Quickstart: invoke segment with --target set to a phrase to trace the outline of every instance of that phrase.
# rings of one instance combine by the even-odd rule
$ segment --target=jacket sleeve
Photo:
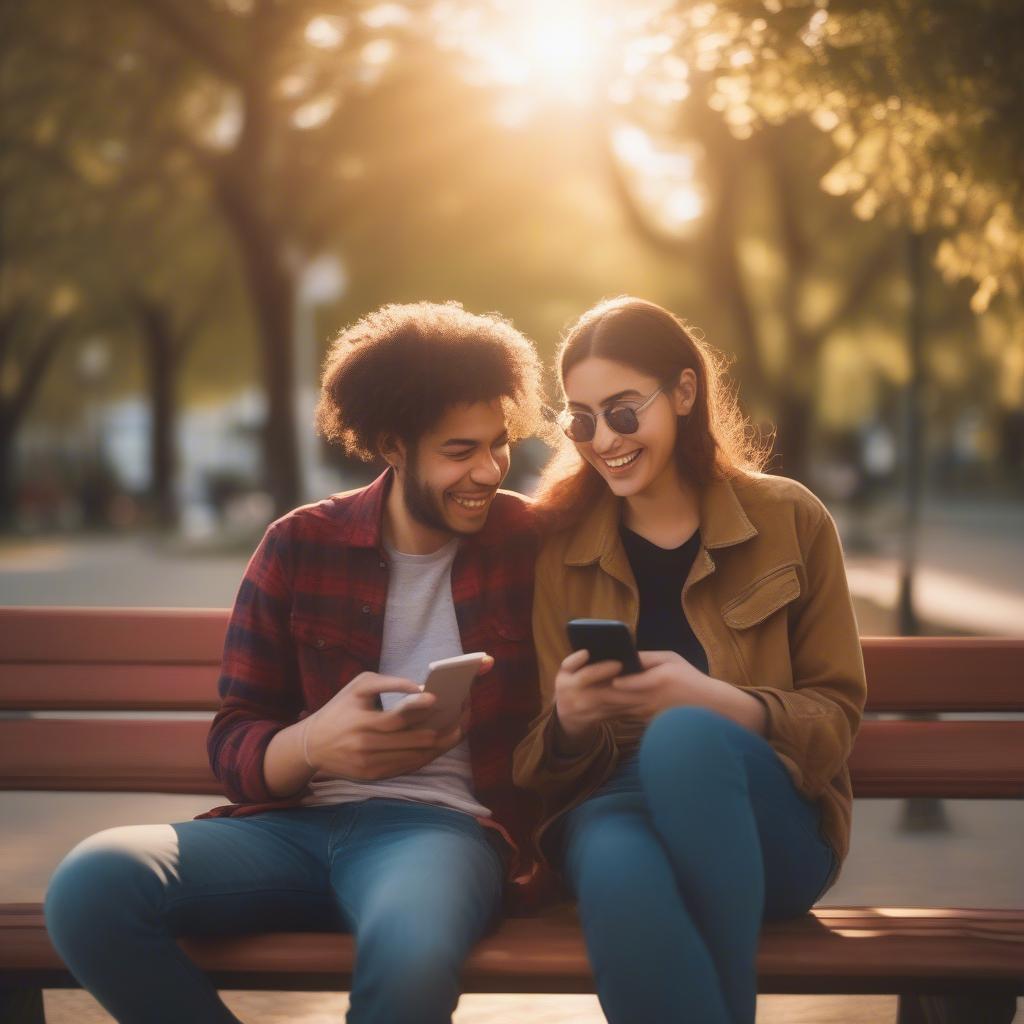
[[[228,624],[219,683],[221,705],[211,725],[207,743],[210,765],[232,802],[261,803],[278,799],[268,788],[262,768],[266,749],[273,735],[297,719],[300,703],[300,689],[295,654],[290,634],[291,586],[285,569],[288,545],[278,522],[267,531],[247,567]]]
[[[603,778],[616,756],[616,746],[610,725],[603,723],[591,748],[575,756],[567,757],[557,754],[554,748],[557,724],[554,701],[554,681],[561,663],[570,652],[566,631],[567,612],[557,575],[565,570],[558,552],[549,546],[542,551],[536,565],[533,608],[533,634],[537,652],[542,710],[517,748],[514,757],[514,780],[518,786],[538,792],[541,796],[545,816],[554,813],[570,802],[579,790],[593,780]]]
[[[747,691],[762,701],[767,711],[767,739],[782,758],[802,793],[811,798],[818,797],[848,761],[866,698],[866,681],[860,639],[845,573],[841,543],[832,517],[822,508],[823,515],[805,554],[806,590],[794,604],[789,626],[793,689],[750,687]]]

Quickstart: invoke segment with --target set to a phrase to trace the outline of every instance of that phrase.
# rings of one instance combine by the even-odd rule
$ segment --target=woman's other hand
[[[677,653],[669,651],[641,651],[638,656],[645,671],[613,679],[612,688],[636,703],[644,712],[638,716],[649,720],[669,708],[683,706],[700,706],[719,712],[760,735],[765,735],[767,721],[763,703],[740,687],[705,674]]]
[[[613,682],[613,689],[630,696],[644,707],[648,719],[671,707],[691,705],[707,705],[714,702],[709,700],[719,687],[728,685],[713,679],[702,672],[675,651],[640,651],[638,656],[644,671],[633,675],[621,676]]]

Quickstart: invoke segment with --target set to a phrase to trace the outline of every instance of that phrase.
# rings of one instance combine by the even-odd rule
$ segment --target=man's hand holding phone
[[[463,739],[468,697],[468,684],[474,676],[490,669],[494,660],[484,654],[478,659],[462,694],[453,707],[451,691],[432,692],[428,685],[426,689],[411,680],[369,672],[361,673],[315,713],[304,721],[303,752],[310,766],[326,773],[361,780],[384,779],[416,771],[457,745]],[[378,698],[385,693],[406,693],[410,695],[389,710],[379,710]]]
[[[319,771],[354,779],[373,780],[388,778],[416,771],[459,743],[463,734],[460,722],[442,732],[421,725],[436,702],[434,695],[421,692],[420,686],[410,680],[364,671],[307,720],[304,729],[304,753],[309,764]],[[381,693],[405,692],[411,695],[399,708],[381,712],[377,702]]]

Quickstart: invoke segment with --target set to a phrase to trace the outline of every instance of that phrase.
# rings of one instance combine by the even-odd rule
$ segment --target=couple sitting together
[[[498,489],[510,467],[510,443],[543,430],[540,367],[532,344],[503,319],[430,303],[385,306],[340,334],[327,357],[316,424],[322,434],[364,460],[382,456],[389,468],[370,486],[296,509],[270,525],[246,571],[229,622],[208,755],[231,803],[185,823],[114,828],[85,839],[57,868],[45,900],[49,934],[75,977],[120,1022],[235,1022],[207,977],[182,952],[175,937],[271,930],[342,930],[355,935],[358,953],[347,1020],[372,1024],[438,1024],[452,1019],[465,956],[506,910],[559,875],[576,901],[603,1011],[610,1022],[754,1022],[756,999],[755,953],[763,920],[803,915],[832,883],[848,848],[852,812],[848,759],[865,698],[864,667],[835,523],[819,500],[797,482],[763,473],[764,452],[753,446],[718,356],[675,315],[650,302],[620,297],[591,308],[569,329],[559,352],[561,448],[545,471],[535,500]],[[419,692],[431,661],[486,651],[458,724],[440,727],[430,717],[435,695]],[[571,649],[565,624],[580,617],[623,620],[636,640],[641,672]]]

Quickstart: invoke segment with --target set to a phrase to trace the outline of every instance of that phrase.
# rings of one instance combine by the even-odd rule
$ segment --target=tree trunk
[[[270,243],[265,247],[254,247],[245,255],[245,264],[259,322],[264,388],[267,400],[267,412],[263,440],[268,489],[273,499],[276,516],[280,516],[294,508],[300,501],[299,463],[294,401],[294,325],[295,281]]]
[[[694,135],[703,141],[705,149],[704,176],[714,190],[713,200],[705,216],[701,250],[707,254],[706,272],[712,296],[728,310],[733,329],[732,346],[738,357],[737,371],[758,401],[770,398],[771,389],[764,361],[764,348],[757,308],[747,286],[739,256],[741,237],[740,217],[744,198],[742,173],[749,154],[742,144],[732,136],[720,118],[707,104],[710,76],[696,75],[692,82],[693,92],[689,109],[694,112]]]
[[[0,530],[9,530],[14,524],[15,517],[14,471],[14,449],[15,433],[6,416],[0,413]]]
[[[217,194],[240,254],[259,334],[263,382],[267,408],[263,437],[265,485],[273,500],[276,515],[284,515],[300,502],[299,466],[294,404],[294,309],[296,284],[294,275],[284,262],[285,242],[252,204],[244,200],[245,183],[230,175],[219,182]]]
[[[17,433],[28,412],[45,375],[63,340],[65,327],[64,321],[57,321],[48,325],[29,351],[22,368],[16,389],[9,397],[0,396],[0,527],[7,528],[14,523],[14,446]],[[0,350],[6,355],[13,334],[16,318],[8,317],[0,327]],[[5,368],[0,363],[0,372]]]
[[[779,396],[776,405],[778,410],[775,449],[781,457],[781,463],[778,467],[781,474],[807,484],[809,480],[812,432],[815,419],[813,402],[800,392],[794,390]]]
[[[909,293],[907,320],[907,344],[910,373],[904,396],[903,411],[905,507],[903,529],[903,560],[901,571],[898,608],[900,634],[910,636],[919,633],[919,624],[914,601],[914,581],[916,570],[924,475],[923,409],[924,376],[923,361],[925,300],[924,295],[925,258],[924,241],[922,234],[911,228],[907,241],[907,270]]]
[[[263,439],[265,485],[271,495],[276,515],[283,515],[300,502],[300,473],[294,405],[294,307],[296,299],[296,276],[287,264],[288,238],[284,225],[274,216],[272,197],[279,181],[271,170],[272,105],[258,76],[246,82],[243,90],[246,113],[244,128],[237,149],[215,174],[215,194],[238,247],[259,332],[263,379],[267,408]],[[272,42],[263,36],[271,23],[263,21],[254,38],[254,53],[270,52]]]
[[[156,522],[162,527],[172,529],[177,525],[179,512],[174,488],[176,469],[175,433],[177,417],[176,388],[179,367],[169,309],[157,303],[144,299],[137,299],[137,304],[144,335],[152,419],[150,437],[150,502]]]

